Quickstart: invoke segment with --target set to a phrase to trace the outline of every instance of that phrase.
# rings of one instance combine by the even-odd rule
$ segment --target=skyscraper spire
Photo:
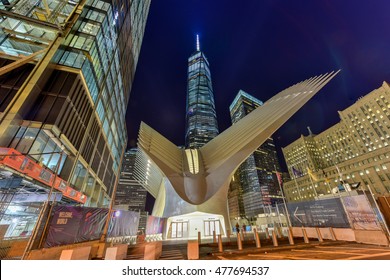
[[[186,148],[194,149],[199,148],[208,142],[219,134],[212,84],[209,64],[205,55],[200,49],[199,34],[196,34],[196,50],[188,59],[187,101],[186,106],[186,129],[185,144]]]
[[[313,136],[313,134],[310,127],[308,126],[307,128],[309,132],[309,136]]]

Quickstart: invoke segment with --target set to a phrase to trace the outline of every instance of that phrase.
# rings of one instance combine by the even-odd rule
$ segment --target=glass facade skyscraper
[[[122,209],[131,211],[140,212],[140,216],[139,229],[145,229],[146,225],[146,219],[147,215],[145,211],[146,198],[147,194],[147,190],[136,179],[135,172],[136,172],[135,168],[137,152],[138,148],[133,148],[126,151],[123,158],[122,165],[119,182],[116,193],[115,198],[115,209]]]
[[[121,158],[127,143],[127,135],[125,123],[125,115],[150,5],[150,0],[45,0],[41,1],[25,0],[9,0],[0,2],[0,143],[1,155],[8,154],[13,156],[1,157],[0,180],[10,192],[17,194],[19,190],[29,193],[39,192],[46,193],[52,187],[62,195],[62,200],[78,203],[88,206],[107,207],[119,173]]]
[[[260,213],[264,213],[264,207],[270,205],[280,202],[281,197],[275,171],[280,172],[280,167],[278,162],[276,149],[272,138],[268,138],[261,146],[240,165],[234,176],[239,182],[239,186],[235,185],[234,189],[241,188],[241,191],[233,191],[233,189],[229,192],[230,196],[229,200],[234,201],[233,196],[234,194],[242,196],[242,198],[237,198],[236,201],[242,201],[244,207],[239,207],[241,213],[235,213],[237,216],[246,217],[253,217]],[[233,124],[237,122],[244,117],[263,104],[263,102],[255,98],[244,91],[240,90],[230,107],[230,113]],[[230,185],[232,189],[233,184]],[[243,209],[245,213],[242,213]]]
[[[127,210],[134,211],[144,211],[145,207],[147,191],[135,178],[135,167],[137,151],[136,147],[125,152],[124,157],[122,163],[120,178],[116,193],[115,200],[115,205],[124,205],[129,206]]]
[[[199,41],[199,37],[197,37],[197,50],[188,58],[188,79],[187,92],[186,115],[186,125],[185,144],[186,148],[199,148],[219,134],[214,99],[211,76],[209,67],[209,63],[206,57],[202,51],[200,51]]]

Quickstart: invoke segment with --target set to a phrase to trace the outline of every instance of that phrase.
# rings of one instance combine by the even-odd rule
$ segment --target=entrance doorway
[[[172,228],[171,234],[171,238],[181,238],[188,237],[188,222],[172,222],[171,226]]]
[[[207,220],[209,221],[204,221],[205,231],[205,236],[211,236],[213,235],[213,231],[215,231],[216,235],[220,234],[220,221],[218,220]]]

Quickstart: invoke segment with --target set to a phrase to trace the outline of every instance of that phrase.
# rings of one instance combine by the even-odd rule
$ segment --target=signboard
[[[346,228],[350,228],[350,224],[347,217],[342,204],[339,198],[331,198],[331,199],[311,201],[300,202],[294,203],[288,203],[287,205],[291,219],[292,225],[298,227],[302,226],[311,227],[325,227]]]
[[[342,198],[344,203],[345,208],[351,222],[353,228],[359,230],[382,230],[379,222],[376,215],[373,211],[365,195],[360,195],[358,196],[350,196]]]
[[[78,243],[93,240],[97,240],[102,236],[104,227],[107,220],[107,216],[109,211],[107,208],[79,207],[80,206],[54,206],[52,212],[53,214],[50,223],[45,243],[46,248],[55,246]],[[137,235],[139,220],[139,213],[132,211],[119,211],[117,210],[112,212],[108,232],[108,237],[129,236],[133,236]]]
[[[64,180],[57,176],[50,170],[45,168],[29,158],[23,155],[15,149],[9,148],[0,148],[0,163],[29,176],[38,181],[50,187],[54,184],[54,188],[62,192],[63,195],[73,200],[84,204],[87,199],[86,195],[80,192],[75,190]]]

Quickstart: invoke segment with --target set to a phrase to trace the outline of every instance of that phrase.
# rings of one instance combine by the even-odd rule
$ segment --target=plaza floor
[[[230,242],[223,242],[223,252],[219,252],[218,245],[211,240],[207,240],[199,246],[199,258],[205,260],[390,260],[390,248],[381,246],[342,241],[331,241],[319,242],[316,240],[311,240],[309,244],[303,242],[303,240],[295,239],[295,245],[290,245],[287,239],[279,240],[278,246],[273,246],[272,240],[261,240],[261,248],[256,248],[254,240],[244,240],[242,250],[238,250],[236,241],[232,239]],[[160,259],[168,260],[187,259],[187,244],[183,241],[164,241],[163,246],[163,252]]]

